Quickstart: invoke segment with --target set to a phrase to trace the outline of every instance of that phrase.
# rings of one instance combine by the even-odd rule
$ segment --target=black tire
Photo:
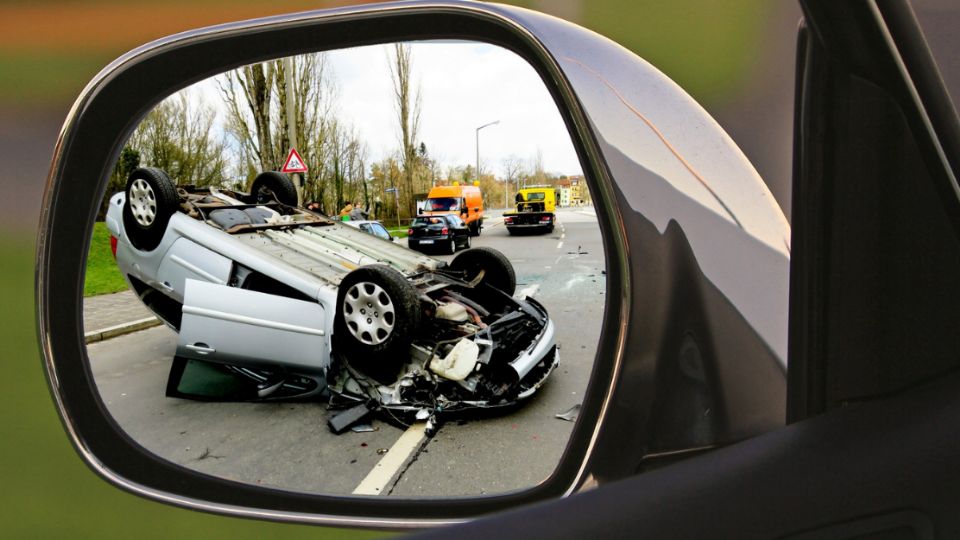
[[[370,265],[356,269],[345,276],[339,287],[335,314],[333,343],[334,351],[342,355],[353,365],[369,375],[384,381],[390,381],[409,357],[409,345],[420,326],[421,312],[417,290],[401,273],[385,265]],[[365,313],[359,311],[373,309],[375,314]]]
[[[282,204],[290,206],[297,206],[298,202],[298,197],[296,187],[290,177],[283,173],[272,171],[267,171],[259,174],[254,180],[250,191],[251,204],[265,204],[271,202],[275,199]]]
[[[165,172],[156,168],[138,168],[129,175],[125,191],[126,197],[122,212],[122,218],[126,235],[135,248],[144,251],[151,251],[157,247],[162,239],[170,218],[180,205],[175,185]]]
[[[472,245],[472,241],[470,236],[468,235],[465,240],[465,247],[466,249],[470,249]]]
[[[456,239],[455,237],[451,237],[449,245],[448,254],[455,254],[457,250]]]
[[[466,281],[473,281],[482,270],[485,274],[480,283],[489,285],[511,296],[516,292],[516,277],[514,269],[508,258],[500,252],[494,249],[486,247],[469,248],[456,256],[450,264],[452,270],[466,272]]]
[[[481,224],[479,220],[473,222],[468,225],[469,236],[479,236],[481,232]]]

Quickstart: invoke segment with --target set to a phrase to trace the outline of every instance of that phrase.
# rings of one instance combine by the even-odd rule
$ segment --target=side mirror
[[[421,527],[448,523],[554,498],[776,428],[784,422],[789,226],[772,196],[735,144],[695,101],[650,64],[592,32],[536,12],[492,4],[443,0],[334,9],[236,23],[180,34],[140,47],[112,63],[86,87],[67,119],[56,148],[39,234],[37,288],[39,327],[52,392],[68,432],[83,459],[109,482],[144,496],[187,507],[248,517],[371,527]],[[582,282],[541,288],[540,294],[486,248],[465,250],[450,239],[448,257],[439,261],[393,245],[407,275],[388,265],[363,265],[333,286],[311,286],[289,260],[320,256],[329,231],[356,232],[345,225],[327,226],[329,219],[247,199],[247,188],[176,190],[155,167],[137,168],[127,176],[127,190],[109,199],[109,179],[136,124],[179,89],[227,71],[318,52],[410,41],[470,41],[512,51],[538,75],[567,132],[594,208],[559,215],[568,235],[561,243],[548,236],[518,239],[517,247],[539,239],[555,265],[581,266]],[[80,321],[86,254],[103,197],[125,210],[107,211],[106,229],[122,236],[126,226],[151,230],[162,205],[164,228],[117,256],[138,258],[125,275],[132,292],[178,334],[167,344],[181,375],[213,366],[219,381],[234,380],[236,364],[272,354],[309,371],[308,349],[329,351],[322,369],[292,381],[258,364],[244,364],[239,395],[263,399],[284,395],[314,399],[326,389],[343,414],[328,422],[332,431],[347,431],[371,411],[389,409],[390,400],[415,400],[422,383],[448,384],[449,392],[428,394],[433,405],[404,411],[419,432],[386,442],[383,431],[363,431],[369,473],[338,492],[273,482],[287,464],[300,463],[295,480],[339,480],[357,461],[317,444],[307,456],[275,443],[273,455],[262,458],[265,482],[242,481],[201,448],[189,463],[168,457],[175,438],[150,438],[151,427],[123,421],[124,408],[105,399],[110,380],[97,377]],[[505,437],[475,437],[470,450],[499,459],[511,448],[535,449],[533,461],[552,464],[516,489],[416,498],[381,489],[396,477],[378,478],[378,459],[393,460],[395,444],[415,451],[432,429],[437,413],[454,413],[476,391],[488,392],[491,413],[507,415],[520,400],[543,405],[550,395],[577,400],[576,407],[536,411],[545,419],[534,431],[499,416]],[[436,325],[472,333],[465,346],[425,347],[416,331],[404,342],[387,341],[394,326],[412,327],[426,312]],[[422,369],[392,363],[370,378],[356,377],[354,365],[336,363],[354,349],[379,354],[392,345]],[[433,464],[438,475],[456,475],[459,486],[484,482],[485,469],[459,460]],[[254,332],[240,332],[224,346],[205,339],[228,325],[258,326],[286,333],[288,340],[265,341]],[[400,218],[400,175],[385,166],[384,215]],[[383,324],[345,316],[369,307],[381,294],[393,295]],[[314,264],[318,272],[384,256],[359,243],[333,265]],[[489,326],[483,313],[513,308],[524,328]],[[573,247],[577,223],[592,222],[597,251]],[[535,347],[515,350],[505,345],[515,332],[533,332]],[[510,355],[510,362],[479,383],[474,376],[499,355]],[[292,253],[270,273],[256,252]],[[289,409],[271,403],[256,411],[274,413],[260,420],[275,426]],[[312,227],[309,246],[284,234],[299,226]],[[168,400],[205,390],[167,385]],[[558,329],[550,320],[558,312],[579,323]],[[378,381],[399,373],[411,383],[386,387]],[[197,231],[190,244],[175,244],[185,226]],[[557,369],[556,343],[565,358],[586,357]],[[564,370],[581,369],[580,381],[562,377]],[[591,323],[595,331],[588,343],[577,342]],[[190,337],[186,328],[207,328],[207,334]],[[446,287],[451,294],[436,298],[426,294]],[[527,216],[503,217],[519,227]],[[287,186],[281,174],[269,173],[279,186]],[[157,256],[151,243],[170,247]],[[221,245],[230,244],[233,258],[223,255]],[[290,425],[290,436],[300,436],[302,427]],[[204,360],[228,354],[221,364]],[[291,170],[310,172],[300,161]],[[546,438],[550,455],[538,450]]]

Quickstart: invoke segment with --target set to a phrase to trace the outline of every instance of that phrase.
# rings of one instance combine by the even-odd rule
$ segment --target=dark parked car
[[[458,248],[469,248],[471,244],[471,235],[468,227],[459,216],[452,214],[443,214],[439,215],[420,215],[414,218],[408,231],[408,247],[422,252],[432,251],[451,254],[455,253]]]

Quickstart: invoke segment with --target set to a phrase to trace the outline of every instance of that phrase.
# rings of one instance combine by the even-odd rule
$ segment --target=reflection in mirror
[[[127,141],[114,168],[93,235],[86,273],[84,320],[91,368],[102,400],[120,427],[150,452],[188,468],[222,478],[301,492],[406,497],[492,494],[531,487],[545,480],[559,463],[583,398],[599,337],[605,297],[604,247],[577,155],[554,102],[534,70],[515,54],[491,45],[455,40],[360,47],[279,59],[220,74],[169,97],[145,117]]]

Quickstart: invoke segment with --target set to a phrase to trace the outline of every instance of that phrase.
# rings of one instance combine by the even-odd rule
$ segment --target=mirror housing
[[[738,441],[784,423],[789,226],[767,188],[735,144],[692,98],[652,66],[608,40],[558,19],[519,8],[454,0],[391,3],[294,14],[229,24],[183,33],[142,46],[111,63],[85,89],[70,112],[57,144],[43,205],[37,257],[38,327],[51,391],[74,446],[91,468],[113,484],[139,495],[177,505],[245,517],[371,527],[419,527],[442,524],[570,494],[593,484],[632,475],[655,462]],[[312,51],[415,39],[472,39],[505,47],[527,60],[542,77],[568,128],[592,194],[606,250],[607,301],[595,364],[579,417],[557,470],[540,484],[528,490],[492,496],[424,501],[311,495],[243,484],[209,476],[161,460],[129,439],[103,408],[92,378],[80,323],[84,262],[99,201],[123,143],[140,119],[165,96],[216,73],[253,62]]]

